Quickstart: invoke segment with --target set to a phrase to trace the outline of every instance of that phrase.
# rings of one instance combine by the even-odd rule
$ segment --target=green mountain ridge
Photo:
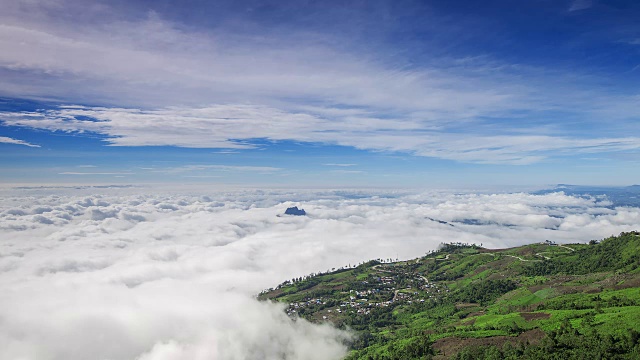
[[[457,243],[443,244],[439,250],[417,259],[397,262],[379,259],[329,272],[293,279],[261,293],[258,298],[287,304],[286,312],[294,319],[301,318],[318,323],[329,322],[339,328],[352,330],[357,336],[347,345],[352,349],[346,359],[640,359],[640,232],[628,232],[605,239],[584,244],[559,245],[547,242],[506,249],[486,249],[479,246]]]

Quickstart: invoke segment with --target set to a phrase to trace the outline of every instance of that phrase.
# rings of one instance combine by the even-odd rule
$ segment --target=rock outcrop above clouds
[[[286,209],[285,214],[286,215],[305,216],[306,214],[305,210],[301,208],[300,209],[296,206],[292,207],[290,207]]]

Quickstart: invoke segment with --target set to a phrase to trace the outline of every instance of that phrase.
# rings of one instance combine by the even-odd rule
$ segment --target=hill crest
[[[528,345],[529,352],[539,351],[560,336],[571,337],[575,343],[594,341],[595,337],[607,337],[618,352],[610,355],[606,349],[594,348],[591,354],[623,358],[640,349],[639,341],[631,336],[640,330],[640,233],[631,232],[586,244],[557,245],[550,243],[537,243],[509,249],[486,249],[479,246],[459,243],[443,244],[440,249],[413,260],[393,262],[380,259],[326,273],[315,274],[285,282],[260,294],[259,298],[287,303],[286,311],[293,318],[301,317],[314,322],[329,322],[338,327],[351,329],[357,333],[349,359],[394,359],[411,354],[411,358],[461,358],[476,351],[472,358],[483,358],[484,351],[499,352],[503,358],[510,354],[509,349]],[[566,346],[553,350],[565,357],[580,349]]]

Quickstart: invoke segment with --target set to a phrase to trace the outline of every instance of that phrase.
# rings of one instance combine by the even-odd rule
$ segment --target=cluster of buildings
[[[366,315],[370,314],[371,310],[377,307],[387,307],[396,302],[403,302],[410,304],[417,302],[421,303],[428,299],[437,299],[439,293],[449,291],[436,283],[430,282],[424,277],[410,272],[397,272],[392,268],[386,269],[377,269],[381,274],[359,282],[358,290],[343,291],[333,296],[323,296],[315,298],[305,298],[304,301],[290,303],[286,310],[287,314],[292,317],[297,316],[301,313],[313,313],[315,319],[330,320],[344,313]],[[401,277],[404,283],[411,283],[402,288],[398,285]]]

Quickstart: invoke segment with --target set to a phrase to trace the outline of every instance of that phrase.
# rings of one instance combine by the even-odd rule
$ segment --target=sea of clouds
[[[378,258],[416,258],[446,242],[468,242],[490,247],[508,247],[550,239],[561,243],[590,241],[640,227],[640,208],[616,207],[605,198],[575,197],[559,193],[536,195],[524,193],[484,193],[361,191],[204,190],[179,192],[145,188],[83,188],[16,188],[0,190],[0,358],[45,360],[124,359],[156,360],[195,359],[340,359],[347,351],[345,344],[352,335],[347,331],[287,318],[281,305],[257,301],[254,295],[287,279]],[[286,208],[296,205],[305,209],[309,216],[282,216]]]

